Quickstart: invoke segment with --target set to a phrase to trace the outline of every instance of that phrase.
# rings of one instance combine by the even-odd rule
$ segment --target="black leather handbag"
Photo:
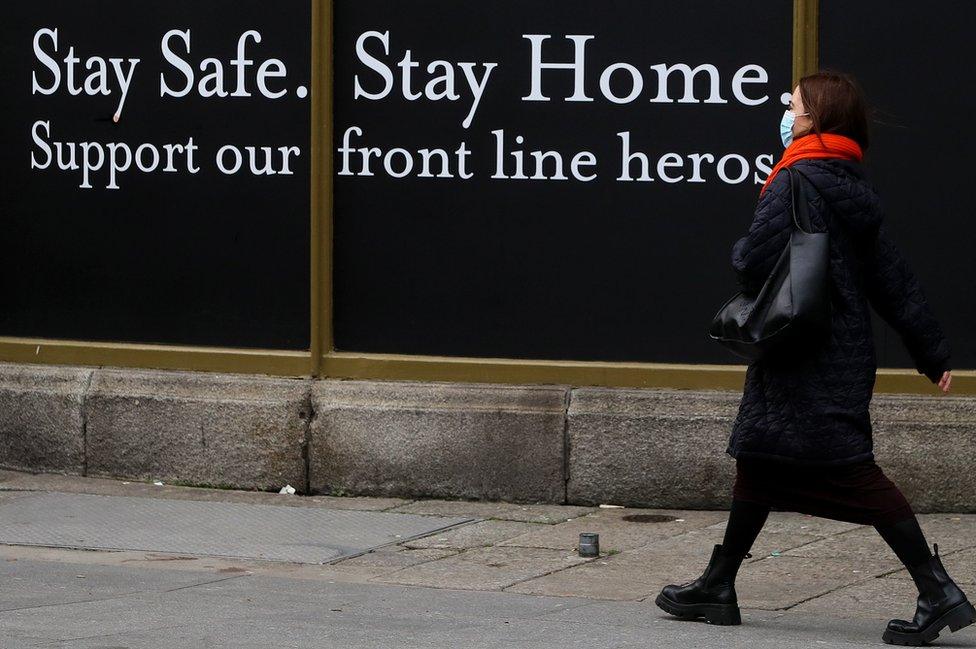
[[[814,232],[810,221],[802,173],[787,166],[790,180],[792,229],[789,241],[757,296],[750,296],[740,291],[724,304],[714,316],[709,331],[710,337],[741,357],[751,361],[811,349],[827,335],[830,329],[829,272],[829,241],[827,232]]]

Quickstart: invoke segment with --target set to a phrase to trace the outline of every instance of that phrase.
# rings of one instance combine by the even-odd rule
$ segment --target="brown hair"
[[[869,144],[867,100],[860,86],[851,75],[831,70],[824,70],[802,77],[799,81],[799,89],[804,108],[812,122],[812,132],[817,134],[826,133],[833,133],[849,137],[857,142],[863,150],[867,150]]]

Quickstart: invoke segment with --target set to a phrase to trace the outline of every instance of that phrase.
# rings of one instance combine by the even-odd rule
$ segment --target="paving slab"
[[[409,548],[441,548],[470,549],[486,547],[526,533],[540,527],[540,524],[524,523],[514,521],[492,520],[487,520],[452,528],[439,533],[412,540],[402,544]]]
[[[0,491],[0,503],[6,502],[31,495],[30,492],[26,492],[10,491],[8,492]]]
[[[338,561],[329,565],[328,571],[321,576],[327,577],[332,576],[346,578],[351,578],[358,581],[365,581],[412,566],[455,555],[460,551],[449,549],[410,549],[399,546],[393,546],[371,551],[365,554]]]
[[[852,523],[821,518],[793,512],[772,511],[769,516],[762,532],[794,532],[825,537],[857,529],[862,526]],[[724,528],[728,515],[727,511],[722,523],[718,523],[714,526]]]
[[[938,543],[944,552],[957,550],[967,547],[976,547],[976,515],[968,514],[923,514],[918,516],[920,525],[930,544]]]
[[[854,562],[866,560],[883,564],[893,569],[898,568],[901,564],[897,557],[873,527],[863,527],[832,536],[819,539],[815,541],[787,551],[786,555],[813,559],[822,558],[846,559]]]
[[[646,546],[603,557],[590,563],[527,581],[513,586],[510,590],[521,593],[556,596],[580,596],[598,599],[619,600],[640,600],[657,594],[663,586],[672,583],[686,583],[701,574],[708,562],[714,544],[721,542],[724,530],[708,528],[695,530],[658,541]],[[796,544],[801,544],[821,537],[781,533],[767,533],[763,532],[753,548],[753,558],[746,561],[755,561]]]
[[[726,512],[663,510],[622,508],[618,509],[603,509],[548,528],[541,528],[502,542],[501,546],[534,547],[567,550],[574,550],[578,548],[580,533],[591,532],[600,534],[601,551],[620,551],[648,545],[661,539],[682,534],[690,530],[705,527],[728,517]],[[643,522],[645,518],[659,516],[670,520],[666,522]]]
[[[918,592],[911,581],[896,579],[877,578],[863,581],[843,588],[799,604],[793,610],[799,613],[824,615],[832,618],[857,619],[861,618],[879,620],[879,634],[889,619],[912,619]]]
[[[872,578],[889,570],[889,565],[875,562],[820,558],[815,561],[800,557],[780,556],[743,564],[736,581],[736,590],[740,605],[749,608],[774,610],[792,607],[800,603],[855,583]]]
[[[175,590],[155,570],[130,568],[124,571],[112,571],[119,593],[133,580],[158,580],[159,587],[116,598],[55,607],[43,606],[0,614],[0,645],[7,649],[101,649],[135,647],[142,649],[184,649],[202,647],[245,649],[306,649],[310,647],[339,647],[343,649],[477,647],[481,649],[563,649],[689,647],[700,649],[787,649],[880,647],[878,620],[826,620],[822,614],[800,614],[746,610],[742,627],[721,627],[677,620],[647,603],[594,601],[577,598],[534,597],[510,593],[457,591],[372,584],[334,584],[255,575],[226,579]],[[58,584],[71,580],[77,567],[30,561],[21,568],[36,582]],[[953,646],[972,646],[974,634],[964,632],[951,637]],[[0,603],[12,593],[6,586],[0,594]]]
[[[210,502],[228,502],[279,505],[297,507],[322,507],[368,511],[382,511],[412,502],[406,499],[392,498],[371,498],[348,496],[297,496],[256,490],[219,489],[189,486],[173,483],[158,485],[153,481],[119,479],[8,471],[0,471],[0,493],[23,491],[53,491],[65,493],[84,493],[98,495],[130,496]]]
[[[229,575],[254,575],[286,578],[296,580],[325,582],[330,585],[337,583],[363,583],[376,576],[420,562],[418,556],[411,560],[403,560],[399,566],[384,566],[382,559],[356,563],[358,556],[330,564],[308,564],[259,560],[230,557],[197,556],[184,554],[147,552],[128,550],[104,552],[63,548],[0,545],[0,560],[7,562],[22,562],[23,566],[39,562],[79,566],[83,571],[85,566],[103,566],[138,569],[169,570],[196,573],[201,580],[219,579]],[[428,555],[428,560],[451,555],[452,551],[418,551],[409,551]],[[396,546],[388,546],[367,554],[387,554],[403,549]]]
[[[102,600],[119,597],[148,590],[168,590],[182,588],[213,579],[212,576],[182,571],[128,571],[124,566],[103,566],[87,564],[68,565],[48,562],[38,571],[36,561],[0,561],[0,583],[4,584],[0,598],[0,614],[34,607],[62,605]],[[58,574],[55,579],[37,579],[38,572],[42,574]]]
[[[175,551],[127,550],[104,552],[0,544],[0,648],[63,649],[133,647],[159,649],[232,646],[236,649],[324,646],[483,647],[750,647],[786,648],[876,646],[885,622],[892,617],[910,617],[915,596],[913,584],[873,528],[781,512],[772,513],[736,583],[746,625],[733,630],[676,620],[653,607],[653,598],[664,584],[688,581],[702,572],[713,544],[721,541],[728,512],[581,508],[458,501],[410,502],[394,499],[288,496],[259,492],[202,489],[0,471],[0,536],[19,526],[6,513],[42,497],[63,497],[53,486],[115,494],[88,498],[143,500],[169,507],[186,505],[249,510],[256,529],[266,527],[265,509],[283,510],[301,520],[313,520],[316,512],[338,510],[344,503],[362,511],[341,512],[439,520],[436,511],[491,518],[425,536],[389,545],[326,565],[263,560],[255,556],[212,556]],[[929,541],[938,542],[949,571],[971,595],[976,594],[976,515],[942,514],[919,516]],[[180,517],[181,525],[247,549],[255,539],[239,535],[234,521]],[[603,556],[586,562],[575,555],[580,524],[600,526]],[[976,646],[976,635],[963,633],[939,639],[945,646]],[[293,551],[307,551],[307,534],[296,547],[287,545],[301,531],[294,524],[278,541]],[[668,523],[626,522],[623,517],[659,515],[685,519]]]
[[[895,554],[873,527],[859,527],[852,530],[831,536],[789,551],[789,555],[813,558],[824,557],[859,559],[863,558],[889,564],[894,569],[901,565]],[[919,515],[920,524],[929,543],[940,543],[942,555],[966,548],[976,547],[976,517],[961,515],[938,515]]]
[[[976,586],[976,548],[971,548],[954,552],[947,553],[940,548],[940,556],[947,572],[953,580],[961,584],[968,584]],[[885,576],[889,578],[912,580],[907,570],[902,569]],[[971,599],[976,600],[976,588],[968,588],[971,594]]]
[[[332,509],[343,509],[365,511],[390,511],[411,501],[407,499],[384,497],[335,496],[320,496],[301,497],[299,500],[309,500],[309,506],[316,505],[323,505]]]
[[[714,545],[722,542],[724,537],[724,528],[708,528],[692,530],[683,534],[657,541],[647,546],[627,552],[636,556],[644,557],[648,560],[656,559],[656,563],[668,564],[667,558],[677,558],[688,559],[691,565],[697,566],[697,572],[689,578],[693,578],[703,570],[709,559]],[[823,538],[817,536],[787,532],[770,532],[763,530],[756,540],[750,552],[753,556],[745,562],[757,561],[775,554],[786,554],[791,548],[800,547]]]
[[[647,646],[653,649],[668,647],[682,648],[699,646],[703,640],[706,646],[723,647],[737,647],[747,645],[743,634],[735,632],[736,626],[714,626],[699,621],[683,620],[665,613],[650,601],[638,602],[591,600],[581,605],[538,615],[538,620],[568,623],[584,621],[598,624],[611,628],[638,627],[644,629],[648,638],[654,638],[661,632],[674,633],[689,640],[687,644],[659,645],[649,642]],[[741,609],[743,624],[738,630],[775,627],[789,613],[782,611],[772,611]],[[695,630],[710,630],[713,635],[707,639],[699,637],[697,643],[692,640]],[[565,601],[580,601],[576,597]]]
[[[421,500],[400,506],[391,511],[428,515],[449,516],[461,516],[549,524],[561,523],[598,510],[597,508],[577,506],[533,504],[528,505],[497,502],[460,501],[452,500]]]
[[[505,589],[509,592],[536,595],[571,597],[581,597],[605,600],[625,600],[638,601],[659,590],[661,586],[652,579],[653,570],[643,561],[637,561],[626,553],[617,555],[602,557],[591,562],[521,582]]]
[[[745,561],[755,561],[776,553],[784,554],[793,549],[822,540],[823,536],[810,533],[805,529],[801,531],[798,526],[771,525],[763,528],[753,545],[750,552],[753,556]],[[658,548],[664,551],[671,551],[704,553],[707,561],[713,546],[723,542],[727,521],[698,530],[693,530],[683,535],[660,541],[648,546],[648,550]]]
[[[98,549],[138,550],[249,558],[306,563],[323,563],[470,521],[465,518],[449,518],[385,513],[228,503],[219,503],[45,492],[0,503],[0,517],[5,522],[0,528],[0,543]]]
[[[409,585],[470,590],[501,590],[518,582],[583,563],[588,560],[569,552],[537,548],[511,548],[496,547],[467,551],[448,558],[425,563],[382,576],[377,581]]]

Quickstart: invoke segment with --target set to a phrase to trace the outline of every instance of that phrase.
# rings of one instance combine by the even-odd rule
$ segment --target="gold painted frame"
[[[334,350],[331,328],[331,304],[323,297],[320,371],[323,376],[356,379],[447,381],[507,383],[544,383],[580,386],[645,387],[691,389],[741,389],[744,381],[745,365],[722,365],[539,360],[363,353]],[[794,83],[802,76],[818,69],[818,0],[793,0],[792,70]],[[936,390],[925,377],[910,369],[878,369],[875,392],[933,394]],[[952,387],[957,394],[976,394],[976,371],[956,371]],[[321,254],[326,260],[331,258],[331,240],[324,240]],[[331,269],[323,266],[323,285],[331,286]],[[326,128],[330,135],[324,142],[331,142],[331,106]],[[331,174],[320,179],[328,185],[331,198]],[[331,229],[331,210],[326,218]],[[322,0],[331,6],[331,0]]]
[[[310,350],[304,351],[252,350],[223,348],[89,342],[0,337],[0,360],[54,364],[140,367],[298,376],[316,376],[357,379],[524,383],[692,389],[742,389],[746,366],[483,358],[364,353],[335,350],[333,341],[331,288],[332,284],[332,38],[333,0],[312,0],[311,158],[311,266]],[[792,69],[794,80],[818,68],[818,0],[793,0]],[[878,369],[876,392],[935,394],[935,389],[927,379],[910,369]],[[954,393],[976,395],[976,371],[954,371]]]

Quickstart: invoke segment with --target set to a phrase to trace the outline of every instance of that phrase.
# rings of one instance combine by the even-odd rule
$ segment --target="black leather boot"
[[[919,591],[916,611],[912,621],[894,619],[890,621],[882,638],[886,643],[899,645],[920,646],[937,638],[941,630],[947,626],[953,632],[976,622],[976,611],[965,595],[948,575],[938,554],[938,546],[936,543],[934,556],[924,563],[908,569]]]
[[[693,582],[683,585],[667,585],[654,601],[658,607],[673,615],[684,618],[695,618],[704,617],[708,623],[722,625],[739,625],[741,621],[734,584],[735,577],[743,559],[751,555],[727,555],[722,552],[722,545],[715,545],[708,565],[704,573]]]

